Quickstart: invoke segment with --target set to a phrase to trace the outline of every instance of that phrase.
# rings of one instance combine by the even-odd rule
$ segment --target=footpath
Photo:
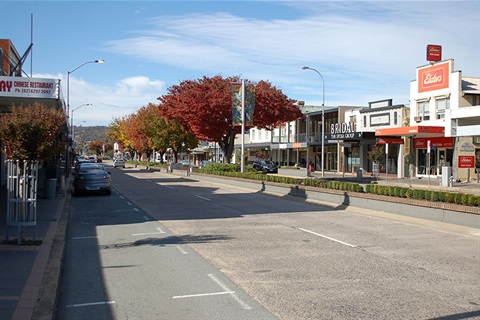
[[[49,320],[53,319],[61,272],[66,233],[70,208],[71,195],[69,186],[65,194],[59,194],[53,199],[38,198],[37,203],[37,226],[35,227],[36,239],[41,241],[41,245],[17,245],[15,241],[6,243],[7,230],[12,241],[17,239],[17,228],[6,226],[7,196],[5,187],[0,187],[0,320],[23,320],[34,319]],[[480,184],[474,180],[468,183],[454,183],[454,187],[440,187],[437,179],[428,181],[424,179],[400,179],[393,177],[380,177],[375,183],[405,186],[420,187],[476,194],[480,194]],[[341,174],[325,173],[324,178],[362,183],[371,183],[373,178],[367,177],[360,179],[351,175],[345,177]],[[32,226],[24,230],[24,239],[32,239]],[[317,178],[321,177],[321,172],[315,172],[311,175]],[[180,173],[181,169],[175,174],[188,175],[185,171]],[[71,185],[67,182],[67,186]]]

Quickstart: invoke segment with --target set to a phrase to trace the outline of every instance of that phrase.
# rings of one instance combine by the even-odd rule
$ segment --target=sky
[[[64,97],[66,101],[66,79],[69,71],[69,99],[75,125],[89,126],[108,125],[115,119],[130,115],[150,103],[159,104],[157,98],[168,93],[168,88],[183,81],[219,75],[224,77],[237,76],[253,81],[267,80],[292,99],[304,101],[306,105],[345,106],[368,106],[369,102],[393,98],[393,103],[409,105],[410,83],[416,76],[416,68],[428,64],[425,47],[429,44],[442,45],[444,59],[454,59],[454,70],[461,70],[463,76],[480,77],[480,1],[201,1],[40,1],[0,0],[0,38],[11,40],[21,56],[33,42],[33,50],[26,60],[24,71],[32,77],[61,79]],[[303,65],[316,69],[322,76],[311,70],[302,70]],[[98,59],[106,60],[103,64],[89,63]]]

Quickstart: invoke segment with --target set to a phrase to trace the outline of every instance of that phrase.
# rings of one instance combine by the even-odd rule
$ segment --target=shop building
[[[410,110],[404,105],[393,105],[392,99],[384,100],[369,102],[369,107],[360,109],[347,110],[345,114],[345,119],[349,119],[350,123],[353,123],[355,128],[354,141],[355,148],[352,148],[352,161],[360,165],[357,167],[351,166],[353,172],[357,169],[361,168],[363,172],[368,172],[378,174],[394,174],[398,177],[403,177],[405,170],[405,163],[404,155],[406,151],[404,145],[403,137],[387,136],[380,138],[375,137],[375,130],[382,127],[397,128],[407,126]],[[376,163],[369,159],[368,154],[376,145],[383,145],[385,152],[385,158]],[[351,160],[347,159],[347,164]]]
[[[375,131],[376,138],[395,137],[404,137],[408,143],[409,149],[408,157],[409,169],[406,176],[411,177],[437,177],[442,175],[442,167],[451,167],[454,178],[462,180],[468,179],[469,174],[474,174],[475,168],[480,169],[480,78],[462,77],[462,71],[454,71],[454,60],[449,60],[434,62],[417,68],[416,80],[412,81],[410,87],[410,119],[408,126],[397,128],[380,128]]]

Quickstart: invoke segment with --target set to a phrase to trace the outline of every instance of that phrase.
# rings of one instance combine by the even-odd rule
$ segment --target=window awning
[[[375,136],[405,136],[426,137],[443,137],[445,133],[445,127],[429,126],[408,126],[406,127],[402,127],[380,128],[375,130]]]

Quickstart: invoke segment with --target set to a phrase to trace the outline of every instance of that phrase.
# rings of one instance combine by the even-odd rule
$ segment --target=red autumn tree
[[[89,152],[93,153],[97,155],[100,155],[109,151],[113,149],[111,142],[99,140],[94,140],[96,141],[91,141],[88,146],[89,150]]]
[[[41,160],[52,159],[65,153],[65,141],[61,139],[62,127],[66,127],[66,118],[63,111],[39,103],[35,103],[31,105],[12,106],[11,112],[2,116],[0,123],[0,139],[4,144],[4,151],[8,159],[19,160]]]
[[[195,80],[187,80],[169,88],[167,94],[157,99],[161,102],[159,107],[161,114],[168,118],[175,119],[181,123],[201,140],[217,142],[224,152],[226,160],[230,162],[234,147],[235,135],[241,132],[241,127],[232,124],[232,84],[240,82],[240,76],[225,78],[217,76],[211,78],[205,77]],[[300,118],[302,115],[294,100],[290,99],[279,90],[268,82],[262,81],[255,83],[246,81],[246,85],[255,86],[255,107],[253,125],[259,128],[273,129],[276,125]]]

